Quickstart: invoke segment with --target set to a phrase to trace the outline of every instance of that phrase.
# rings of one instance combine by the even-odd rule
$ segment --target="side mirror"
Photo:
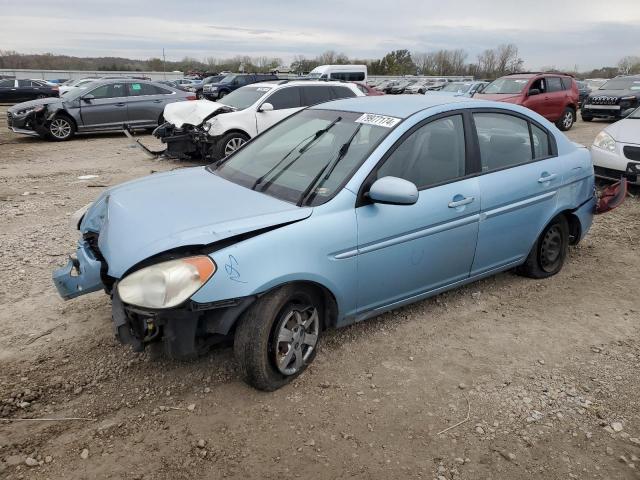
[[[529,96],[533,96],[538,95],[541,93],[539,89],[530,89],[528,93]]]
[[[94,95],[90,94],[88,94],[82,97],[83,101],[87,103],[91,103],[91,101],[95,98]]]
[[[273,105],[271,103],[265,102],[267,103],[263,103],[258,110],[258,111],[262,112],[273,111],[274,109]]]
[[[387,176],[375,181],[368,191],[368,196],[373,202],[386,204],[399,205],[411,205],[417,202],[419,194],[416,185],[406,180],[397,177]]]

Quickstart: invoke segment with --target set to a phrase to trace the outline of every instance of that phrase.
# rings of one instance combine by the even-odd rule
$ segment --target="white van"
[[[366,82],[367,78],[367,65],[322,65],[313,69],[307,76],[312,79],[331,80]]]

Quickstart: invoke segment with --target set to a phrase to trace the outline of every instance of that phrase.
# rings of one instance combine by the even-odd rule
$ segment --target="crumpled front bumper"
[[[78,245],[75,258],[70,257],[69,261],[66,266],[58,269],[53,272],[53,281],[61,297],[66,300],[74,298],[84,294],[100,290],[104,288],[101,276],[102,262],[96,258],[87,241],[81,240]]]

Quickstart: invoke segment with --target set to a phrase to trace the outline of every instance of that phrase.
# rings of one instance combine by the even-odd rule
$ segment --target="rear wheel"
[[[75,124],[70,118],[65,115],[56,115],[51,121],[48,128],[49,138],[55,141],[64,141],[72,138],[75,132]]]
[[[569,107],[567,107],[564,112],[561,118],[556,122],[556,126],[562,131],[566,131],[570,130],[575,122],[576,115],[576,111]]]
[[[273,391],[285,385],[301,374],[314,359],[322,326],[322,301],[313,289],[295,284],[282,287],[258,299],[243,316],[236,330],[234,342],[234,352],[243,379],[250,385],[260,390]]]
[[[569,226],[565,217],[561,215],[552,220],[545,228],[533,246],[524,264],[516,269],[516,272],[524,276],[535,278],[546,278],[554,275],[559,272],[562,268],[567,255],[569,240]]]

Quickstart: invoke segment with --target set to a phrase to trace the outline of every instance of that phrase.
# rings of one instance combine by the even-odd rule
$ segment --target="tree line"
[[[490,79],[522,70],[524,63],[515,44],[504,44],[492,49],[485,49],[472,60],[464,49],[443,49],[429,52],[411,51],[404,49],[391,51],[379,59],[366,59],[350,58],[344,53],[328,50],[312,58],[301,55],[294,56],[289,68],[294,73],[303,74],[322,64],[366,64],[370,75],[423,75],[444,76],[461,75]],[[202,60],[192,57],[186,57],[178,61],[164,61],[159,57],[141,60],[118,57],[77,57],[50,53],[40,54],[23,54],[13,51],[0,51],[0,69],[77,70],[102,71],[147,71],[218,72],[222,71],[267,72],[280,69],[283,63],[281,58],[267,56],[253,57],[240,55],[228,58],[207,57]],[[570,71],[581,78],[612,77],[619,74],[640,74],[640,57],[628,56],[621,59],[615,67],[605,67],[586,72]],[[543,71],[558,70],[553,67],[542,67]]]

